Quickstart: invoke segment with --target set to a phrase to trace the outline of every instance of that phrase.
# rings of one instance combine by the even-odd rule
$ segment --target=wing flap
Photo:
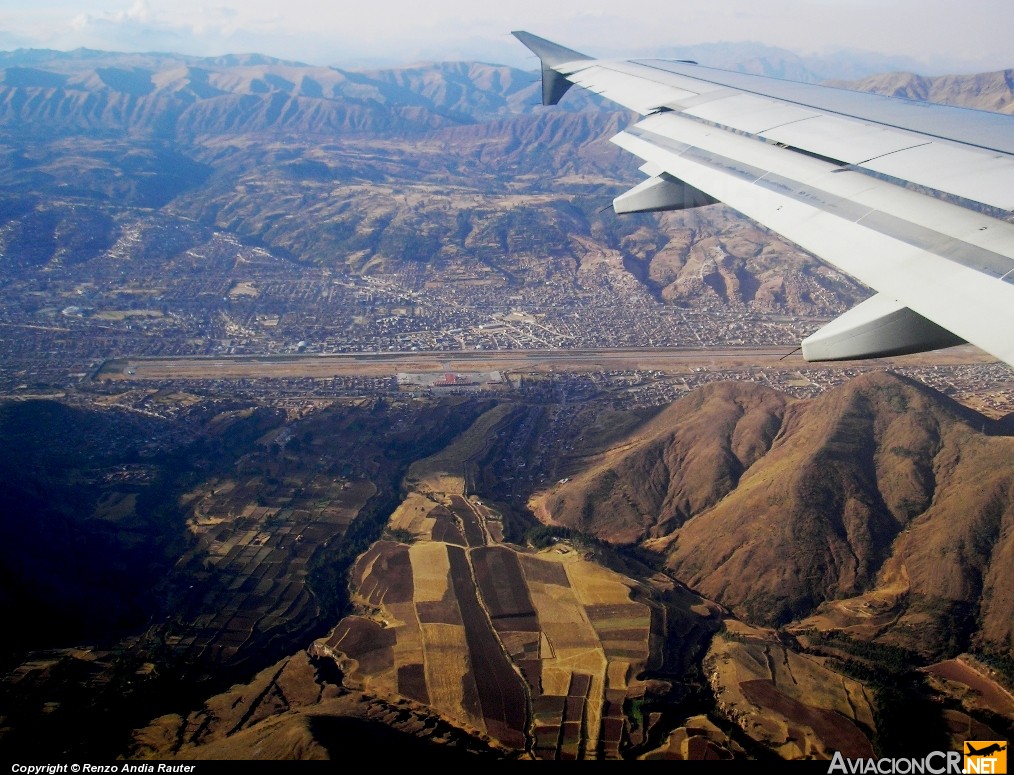
[[[744,94],[734,93],[730,96],[716,99],[687,108],[682,113],[751,134],[760,134],[788,124],[817,117],[822,114],[810,109]]]
[[[663,172],[662,174],[652,177],[613,200],[613,209],[618,214],[642,212],[656,212],[680,210],[718,203],[716,199]]]
[[[837,318],[803,341],[801,345],[805,359],[812,361],[849,360],[908,354],[963,344],[963,340],[929,320],[879,293]]]
[[[863,164],[865,168],[903,180],[908,180],[942,192],[948,193],[1007,211],[1014,210],[1014,160],[998,154],[975,149],[960,148],[937,142],[931,142],[871,160]]]
[[[561,69],[574,71],[567,76],[577,84],[644,116],[661,110],[675,112],[699,121],[705,126],[716,125],[819,156],[911,182],[947,194],[1006,211],[1014,210],[1014,162],[1009,155],[989,149],[965,145],[862,118],[847,117],[798,104],[786,103],[737,92],[725,86],[666,73],[630,63],[593,63],[584,61],[569,63]]]

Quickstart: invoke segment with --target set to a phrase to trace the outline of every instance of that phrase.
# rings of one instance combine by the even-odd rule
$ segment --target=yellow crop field
[[[643,659],[638,665],[634,666],[631,662],[623,660],[610,660],[607,670],[607,685],[611,688],[624,688],[628,686],[631,678],[636,675],[640,667],[643,667]]]
[[[530,584],[531,598],[538,612],[539,622],[550,648],[543,649],[542,676],[542,693],[549,695],[566,696],[570,687],[572,674],[576,672],[592,676],[588,697],[586,726],[589,747],[593,749],[598,739],[608,663],[597,634],[580,603],[581,593],[574,589],[574,583],[580,583],[588,574],[570,572],[586,563],[570,554],[564,561],[572,587],[536,583]],[[561,556],[549,554],[544,556],[556,558]],[[547,659],[547,651],[553,655]]]
[[[621,604],[630,602],[630,588],[623,581],[623,577],[616,573],[599,565],[588,562],[567,564],[567,570],[578,601],[583,605]],[[644,614],[650,616],[645,606],[639,606],[644,610]]]
[[[388,521],[388,528],[405,530],[419,537],[430,538],[434,520],[427,516],[434,507],[438,505],[435,501],[420,493],[410,492],[394,511]]]
[[[383,607],[386,623],[390,626],[408,629],[410,631],[403,634],[399,628],[398,644],[407,643],[411,635],[411,630],[416,629],[418,624],[414,603],[410,602],[389,603],[385,602]]]
[[[471,671],[464,626],[432,623],[421,625],[422,640],[425,648],[425,675],[431,705],[447,715],[461,719],[469,725],[484,730],[484,724],[481,718],[467,714],[464,710],[463,678]]]
[[[449,588],[449,575],[450,567],[445,543],[422,542],[411,545],[410,551],[414,588],[413,598],[416,603],[443,600]]]
[[[652,608],[630,598],[635,582],[601,566],[565,544],[535,554],[502,543],[491,546],[480,522],[491,515],[485,507],[465,495],[470,468],[514,408],[503,404],[484,414],[440,454],[414,463],[404,478],[405,496],[387,522],[392,535],[357,561],[355,584],[383,628],[363,631],[348,647],[374,675],[354,677],[364,683],[424,702],[447,719],[514,745],[523,745],[533,713],[540,716],[544,734],[539,755],[608,755],[618,747],[624,719],[619,708],[624,698],[644,692],[636,678],[647,666],[652,620]],[[413,535],[412,542],[398,542],[396,530]],[[607,694],[610,699],[608,720],[605,716]]]
[[[562,652],[569,650],[582,652],[592,649],[598,649],[600,645],[598,636],[585,616],[583,611],[572,598],[540,595],[533,589],[532,600],[538,612],[540,625],[551,642],[558,659],[562,658]]]
[[[542,672],[542,685],[543,693],[547,695],[558,696],[565,696],[569,687],[572,673],[571,669],[567,668],[561,667],[555,663],[543,663]]]

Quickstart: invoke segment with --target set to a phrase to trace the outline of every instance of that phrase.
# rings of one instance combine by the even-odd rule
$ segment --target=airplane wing
[[[1008,222],[1014,209],[1014,116],[907,100],[704,67],[692,62],[663,60],[599,61],[523,31],[512,33],[542,60],[543,103],[554,104],[576,83],[645,117],[611,140],[644,160],[646,180],[612,202],[616,213],[674,210],[722,202],[777,232],[876,291],[874,295],[802,341],[803,357],[811,361],[858,359],[919,352],[969,342],[1014,367],[1014,223]]]

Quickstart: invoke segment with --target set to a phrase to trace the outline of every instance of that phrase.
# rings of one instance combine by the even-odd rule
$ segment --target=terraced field
[[[508,749],[528,751],[533,758],[557,760],[619,758],[633,722],[623,713],[627,701],[643,696],[653,637],[662,619],[657,591],[601,566],[565,543],[540,551],[506,543],[495,512],[464,491],[465,470],[482,448],[469,434],[487,436],[506,415],[500,408],[479,419],[470,431],[436,457],[413,465],[406,479],[408,492],[388,522],[388,534],[409,542],[386,540],[374,544],[355,564],[352,581],[358,612],[343,619],[327,638],[317,641],[311,653],[336,660],[343,673],[346,686],[381,696],[406,698],[427,705],[464,729],[475,730]],[[688,632],[713,625],[713,610],[701,605],[689,618]]]
[[[186,592],[167,641],[184,662],[201,666],[234,664],[248,652],[288,633],[311,629],[319,609],[309,589],[308,580],[314,555],[331,540],[339,538],[378,489],[368,480],[346,481],[304,471],[279,481],[276,498],[265,498],[263,480],[257,476],[210,480],[188,496],[191,504],[189,528],[196,540],[177,564],[178,573],[191,577],[196,583]]]

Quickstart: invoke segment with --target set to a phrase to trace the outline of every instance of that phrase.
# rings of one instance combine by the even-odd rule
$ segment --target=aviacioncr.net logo
[[[968,774],[1003,775],[1007,774],[1007,741],[965,741],[963,755],[963,767],[962,772]]]
[[[827,772],[851,775],[1007,775],[1007,741],[965,741],[962,753],[934,751],[922,758],[845,759],[840,752],[835,752]]]

